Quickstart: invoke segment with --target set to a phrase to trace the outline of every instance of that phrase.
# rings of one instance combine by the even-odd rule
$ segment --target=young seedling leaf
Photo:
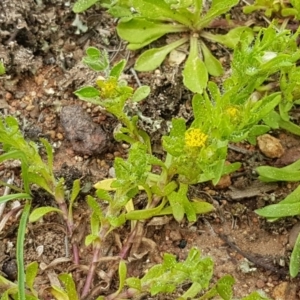
[[[248,27],[242,27],[242,26],[230,30],[227,34],[223,35],[219,34],[213,34],[209,32],[204,31],[200,34],[202,38],[208,39],[208,40],[219,43],[229,48],[234,49],[238,43],[241,39],[241,37],[245,43],[247,40],[247,44],[251,43],[253,39],[253,30]]]
[[[58,277],[60,280],[64,285],[66,291],[69,298],[70,299],[74,300],[78,300],[79,298],[76,290],[76,286],[74,281],[71,275],[72,274],[68,274],[64,273],[65,274],[60,274]]]
[[[93,5],[98,2],[100,1],[98,0],[76,0],[78,1],[74,4],[73,8],[73,12],[76,13],[80,13],[85,11]]]
[[[135,64],[135,69],[138,71],[151,71],[159,67],[169,53],[174,49],[178,47],[187,41],[186,37],[181,39],[176,41],[163,47],[159,48],[154,48],[146,51],[142,53],[137,60]]]
[[[214,0],[213,2],[212,0],[212,5],[207,13],[203,17],[199,19],[195,26],[197,29],[201,29],[205,27],[215,18],[225,13],[231,9],[234,6],[238,4],[239,0]]]
[[[4,65],[0,60],[0,76],[5,74],[6,70]]]
[[[35,279],[38,271],[38,263],[36,262],[31,262],[26,268],[26,284],[27,286],[34,295],[37,296],[37,292],[35,291],[33,286],[34,282]]]
[[[70,204],[71,206],[77,197],[80,191],[80,180],[78,179],[76,179],[73,183],[72,191],[70,201],[71,202]]]
[[[206,66],[208,73],[213,76],[221,76],[223,73],[224,72],[221,64],[219,60],[217,60],[203,42],[200,42],[201,48],[204,58],[204,62]]]
[[[101,71],[105,71],[108,69],[109,65],[109,60],[107,52],[104,50],[105,51],[100,51],[100,50],[94,47],[88,47],[86,51],[87,57],[86,55],[83,59],[83,63],[85,64],[93,70],[97,72]]]
[[[89,206],[101,221],[102,217],[103,219],[103,213],[98,202],[94,198],[89,195],[88,195],[86,200]]]
[[[112,77],[116,77],[118,79],[121,75],[124,69],[126,64],[126,60],[124,59],[123,59],[118,62],[118,63],[114,65],[110,72],[109,76]]]
[[[55,300],[70,300],[66,292],[62,289],[56,286],[52,286],[50,290],[51,294],[57,299]]]
[[[111,187],[111,184],[117,179],[113,178],[107,178],[109,179],[105,179],[98,182],[94,185],[94,188],[98,190],[103,189],[101,190],[110,191],[115,190],[115,189]]]
[[[139,291],[143,290],[142,289],[141,284],[141,280],[139,278],[131,277],[126,279],[126,284],[131,288],[133,288]]]
[[[0,204],[8,201],[19,199],[32,199],[31,195],[29,195],[25,193],[18,193],[16,194],[12,194],[1,196],[0,197]]]
[[[85,239],[85,246],[88,246],[94,242],[94,241],[99,240],[99,239],[98,235],[96,235],[90,234],[86,236]]]
[[[222,299],[227,300],[231,300],[233,295],[232,287],[235,282],[234,278],[230,275],[225,275],[217,282],[216,287],[217,290]]]
[[[132,102],[138,102],[145,99],[150,93],[150,87],[148,86],[140,86],[134,93],[131,99]]]
[[[147,0],[133,0],[132,5],[142,16],[146,18],[155,20],[163,18],[166,18],[177,21],[177,22],[188,26],[192,25],[191,22],[193,14],[186,9],[182,9],[178,12],[176,9],[172,9],[170,5],[165,2],[167,1]]]
[[[25,284],[25,278],[24,257],[24,243],[25,239],[26,227],[28,220],[29,213],[31,208],[31,202],[30,200],[26,200],[25,206],[24,206],[21,217],[18,229],[17,240],[16,248],[17,264],[18,271],[17,275],[18,285],[18,291],[19,293],[18,298],[21,299],[25,299],[26,297]]]
[[[265,182],[282,181],[291,181],[293,182],[300,181],[300,171],[289,170],[282,168],[277,168],[266,166],[263,166],[256,168],[256,170],[260,176],[259,178],[263,181]]]
[[[290,262],[289,269],[291,277],[294,278],[298,275],[300,267],[300,234],[298,234],[298,236],[292,252]]]
[[[198,41],[196,37],[191,37],[190,52],[183,71],[183,82],[185,86],[193,92],[196,93],[202,94],[203,90],[206,88],[208,79],[208,72],[205,64],[199,57]]]
[[[29,217],[29,222],[32,223],[37,221],[41,218],[46,214],[51,212],[55,212],[62,213],[62,211],[61,210],[54,207],[41,207],[33,210]]]
[[[295,216],[300,214],[300,200],[298,203],[282,204],[282,203],[270,205],[254,211],[259,215],[268,218],[279,218],[284,217]]]
[[[181,222],[184,216],[185,210],[183,205],[179,198],[177,193],[175,192],[173,192],[167,196],[168,200],[169,200],[170,206],[172,209],[172,213],[177,222]]]
[[[118,35],[123,39],[127,41],[131,44],[139,44],[143,47],[152,42],[158,39],[164,35],[168,33],[172,33],[181,32],[185,30],[186,28],[182,26],[162,23],[163,22],[151,21],[141,18],[134,18],[127,22],[122,22],[118,24],[117,29]]]
[[[258,291],[254,292],[247,296],[242,298],[241,300],[272,300],[266,296],[264,292],[261,291],[257,292]]]
[[[81,88],[74,92],[74,94],[80,98],[90,99],[91,98],[100,97],[100,91],[97,89],[91,86],[86,86],[82,88]]]
[[[119,278],[119,287],[117,292],[120,293],[122,290],[125,284],[125,282],[127,274],[127,268],[126,264],[124,260],[121,260],[119,264],[119,270],[118,268]]]

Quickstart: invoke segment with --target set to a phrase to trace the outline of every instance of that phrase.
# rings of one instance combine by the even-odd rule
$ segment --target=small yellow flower
[[[231,117],[233,118],[237,117],[238,113],[238,109],[234,107],[230,107],[226,109],[226,113]]]
[[[208,137],[208,136],[201,131],[201,130],[196,128],[192,128],[185,132],[185,142],[186,146],[191,147],[203,147]]]
[[[104,98],[112,98],[115,96],[116,96],[117,83],[117,79],[112,77],[106,80],[101,78],[98,78],[96,82],[99,87],[101,91],[101,97]]]

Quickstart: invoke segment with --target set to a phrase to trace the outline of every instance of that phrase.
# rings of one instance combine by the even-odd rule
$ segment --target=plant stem
[[[104,238],[108,232],[110,228],[110,226],[108,222],[101,227],[99,235],[99,239],[94,242],[93,256],[92,261],[89,266],[89,270],[87,276],[81,295],[81,298],[84,299],[88,294],[93,281],[96,268],[98,262],[100,258],[101,250],[101,245]]]
[[[20,221],[18,232],[16,249],[17,255],[18,278],[18,285],[19,295],[18,299],[23,300],[27,299],[26,298],[25,293],[25,280],[24,259],[24,245],[26,226],[31,206],[31,201],[27,200],[23,210],[22,215]]]

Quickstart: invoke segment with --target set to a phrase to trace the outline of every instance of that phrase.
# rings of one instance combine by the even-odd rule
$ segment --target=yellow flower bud
[[[201,130],[196,128],[192,128],[185,132],[185,142],[186,146],[191,147],[203,147],[208,137],[208,136],[201,131]]]

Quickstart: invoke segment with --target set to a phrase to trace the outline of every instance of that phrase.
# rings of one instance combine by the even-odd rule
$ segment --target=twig
[[[277,268],[271,264],[267,262],[266,261],[264,257],[255,255],[256,254],[251,254],[247,253],[242,250],[232,241],[231,241],[229,237],[224,234],[219,234],[219,237],[234,250],[251,262],[256,265],[263,268],[263,269],[268,270],[277,274],[285,276],[288,276],[288,271],[281,269]]]
[[[4,203],[0,203],[0,220],[2,216],[5,208],[6,206],[6,202],[2,202]],[[3,196],[7,196],[10,192],[11,188],[8,186],[6,186],[4,191]],[[7,180],[7,184],[12,184],[14,180],[14,175],[13,173],[12,177]]]
[[[141,83],[137,75],[136,71],[132,68],[130,68],[130,71],[134,77],[139,87],[141,86]]]

